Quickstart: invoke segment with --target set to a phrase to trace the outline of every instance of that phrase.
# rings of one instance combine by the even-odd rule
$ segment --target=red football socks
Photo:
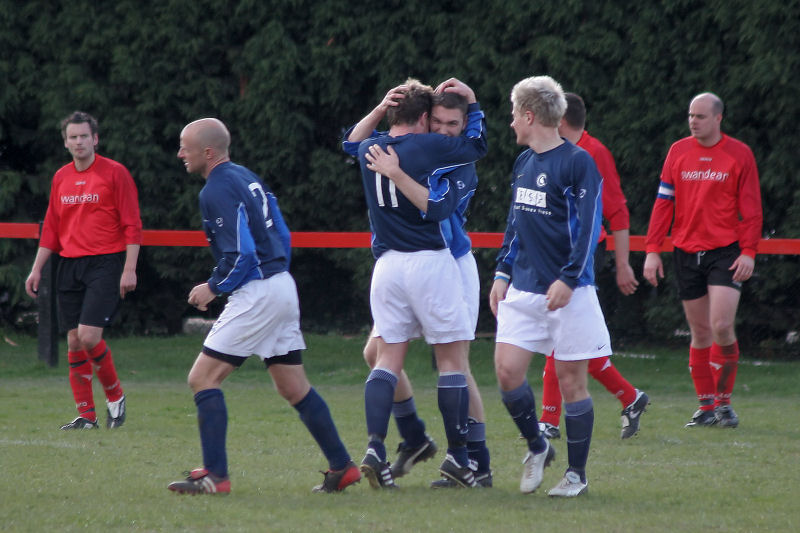
[[[614,396],[619,399],[624,409],[636,400],[636,389],[625,379],[611,362],[608,356],[597,358],[589,360],[588,369],[591,376],[600,383]]]
[[[96,415],[92,389],[92,368],[88,359],[88,355],[86,351],[68,351],[69,375],[69,379],[77,409],[80,416],[92,421],[96,421]]]
[[[115,369],[111,352],[103,339],[96,346],[89,351],[89,355],[99,380],[103,386],[108,402],[118,401],[123,395],[123,391]]]
[[[613,395],[618,398],[624,408],[635,401],[637,391],[621,374],[611,362],[609,356],[589,360],[588,370],[592,377],[599,382]],[[562,398],[555,369],[555,360],[552,354],[547,356],[543,374],[542,410],[541,421],[558,427],[561,413]]]
[[[541,422],[547,423],[557,427],[560,420],[562,401],[562,397],[557,376],[555,369],[555,360],[552,353],[546,357],[546,361],[543,373],[542,408]]]
[[[695,388],[701,410],[712,410],[715,396],[715,387],[710,364],[711,347],[701,348],[690,347],[689,369]]]
[[[734,342],[732,345],[722,346],[713,343],[710,349],[710,366],[713,379],[715,394],[715,405],[729,404],[738,368],[739,353],[738,342]]]

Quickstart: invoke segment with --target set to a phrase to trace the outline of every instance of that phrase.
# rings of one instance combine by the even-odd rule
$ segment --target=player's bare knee
[[[195,394],[203,390],[210,388],[207,384],[207,381],[204,376],[202,376],[197,373],[189,371],[190,372],[187,378],[187,383],[189,387]]]
[[[295,405],[301,401],[308,393],[311,385],[307,386],[295,381],[286,381],[280,382],[276,381],[275,384],[276,389],[281,396],[291,405]]]
[[[77,342],[81,349],[88,351],[95,347],[102,339],[102,335],[96,333],[92,331],[83,331],[79,329],[77,335]]]
[[[694,325],[690,324],[690,329],[692,344],[694,346],[708,346],[712,341],[712,328],[708,325]]]
[[[311,387],[306,375],[303,367],[298,360],[298,364],[293,363],[279,363],[271,364],[267,367],[277,392],[288,402],[292,405],[294,405],[303,399],[308,393]]]
[[[495,368],[499,386],[503,390],[513,390],[522,384],[522,380],[512,367],[504,365],[501,363],[496,363]]]
[[[721,318],[715,319],[712,325],[712,334],[715,340],[722,339],[729,339],[735,337],[734,328],[734,320],[727,318]]]
[[[377,351],[368,345],[363,349],[363,357],[367,365],[370,369],[374,369],[377,358]]]

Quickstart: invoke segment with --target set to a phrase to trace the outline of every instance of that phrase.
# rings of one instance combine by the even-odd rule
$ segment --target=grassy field
[[[109,339],[128,400],[128,421],[118,430],[62,432],[57,428],[75,417],[64,358],[59,368],[49,369],[36,360],[35,339],[7,337],[0,342],[0,524],[4,531],[380,531],[682,531],[800,531],[797,480],[800,462],[800,418],[797,414],[800,362],[742,363],[733,400],[742,424],[734,430],[683,428],[696,407],[684,353],[647,349],[615,358],[617,366],[636,386],[647,391],[652,400],[637,438],[620,441],[619,403],[593,381],[596,420],[588,469],[590,493],[574,500],[553,500],[545,492],[559,480],[566,465],[566,440],[554,441],[558,454],[538,493],[523,496],[518,490],[524,446],[500,400],[492,370],[492,341],[482,340],[473,343],[473,368],[482,390],[488,418],[487,430],[494,469],[495,488],[482,490],[431,491],[427,484],[436,477],[441,454],[399,481],[401,492],[373,492],[365,481],[340,494],[310,494],[311,487],[321,481],[326,463],[294,411],[275,393],[261,364],[251,359],[226,382],[225,391],[229,412],[228,452],[233,490],[230,496],[180,496],[165,490],[168,483],[201,463],[194,404],[184,378],[202,342],[199,336]],[[367,445],[363,418],[363,380],[367,374],[360,355],[362,340],[330,336],[307,336],[306,366],[312,382],[329,404],[342,437],[357,463]],[[432,436],[443,446],[445,442],[435,398],[435,376],[430,367],[430,349],[415,343],[406,365],[417,389],[417,404]],[[534,358],[529,379],[539,401],[543,358]],[[399,439],[392,423],[386,447],[393,448]],[[95,399],[101,401],[102,391],[95,385]]]

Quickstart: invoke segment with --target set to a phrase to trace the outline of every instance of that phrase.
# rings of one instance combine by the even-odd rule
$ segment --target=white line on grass
[[[85,444],[72,443],[68,442],[49,441],[43,440],[22,440],[0,439],[0,445],[15,446],[46,446],[60,448],[86,448]]]
[[[626,358],[643,359],[655,359],[658,357],[653,354],[644,354],[624,352],[615,352],[614,355],[615,356]]]

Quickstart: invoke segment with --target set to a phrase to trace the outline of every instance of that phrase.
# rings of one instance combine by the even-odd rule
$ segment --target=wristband
[[[495,275],[494,280],[502,280],[508,283],[510,282],[511,276],[502,272],[496,272]]]

